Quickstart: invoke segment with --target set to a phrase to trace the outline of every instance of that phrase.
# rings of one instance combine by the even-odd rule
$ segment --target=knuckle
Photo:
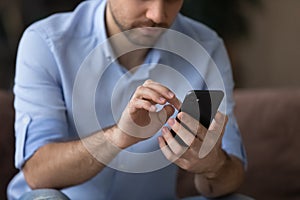
[[[141,85],[137,87],[136,91],[139,91],[144,89],[144,87],[145,86]]]
[[[149,79],[145,81],[143,85],[145,86],[148,85],[153,82],[151,79]]]
[[[187,170],[190,169],[191,166],[189,162],[185,160],[182,162],[182,167]]]
[[[196,136],[200,139],[203,139],[204,135],[204,131],[205,131],[203,127],[199,126],[196,132]]]
[[[128,108],[130,109],[135,107],[135,101],[134,100],[130,100],[128,104]]]
[[[182,148],[177,148],[173,150],[175,151],[174,152],[176,156],[178,156],[182,155],[182,151],[183,153]]]
[[[192,167],[191,164],[192,163],[187,162],[185,165],[186,170],[187,169],[190,169]]]

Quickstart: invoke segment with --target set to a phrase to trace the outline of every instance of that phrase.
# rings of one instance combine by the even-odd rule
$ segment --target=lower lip
[[[145,35],[153,36],[157,36],[161,34],[162,33],[162,29],[160,28],[146,27],[142,27],[144,28],[139,28],[139,29],[141,32],[142,33]]]

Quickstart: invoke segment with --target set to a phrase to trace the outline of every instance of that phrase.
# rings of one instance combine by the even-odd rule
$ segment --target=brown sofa
[[[236,109],[235,111],[238,120],[248,155],[248,170],[246,175],[246,179],[239,192],[252,196],[257,199],[275,200],[284,199],[293,200],[300,199],[300,161],[298,153],[300,153],[300,128],[300,89],[270,89],[266,90],[235,90]],[[5,191],[8,182],[16,171],[13,166],[14,137],[13,128],[13,116],[14,116],[12,104],[13,96],[8,92],[0,91],[0,140],[1,144],[0,169],[0,199],[6,199]],[[192,195],[195,191],[190,176],[179,176],[179,184],[178,189],[180,196]]]
[[[236,103],[236,115],[242,134],[248,155],[248,171],[246,175],[246,180],[241,189],[242,192],[253,196],[258,199],[287,200],[285,199],[293,200],[300,199],[300,132],[300,89],[282,89],[280,90],[262,90],[238,91],[235,93]]]
[[[14,140],[14,136],[13,123],[14,119],[13,100],[13,96],[11,92],[1,91],[0,89],[0,199],[6,199],[6,188],[11,178],[17,171],[14,167],[14,146],[15,148]]]

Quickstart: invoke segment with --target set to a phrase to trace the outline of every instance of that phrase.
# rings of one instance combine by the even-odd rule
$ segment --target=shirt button
[[[28,116],[24,116],[22,120],[23,124],[28,124],[30,121],[30,117]]]

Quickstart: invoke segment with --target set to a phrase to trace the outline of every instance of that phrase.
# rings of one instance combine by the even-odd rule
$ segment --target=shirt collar
[[[109,42],[107,42],[108,37],[107,34],[105,18],[105,13],[107,2],[106,0],[101,0],[101,2],[96,10],[95,21],[96,32],[99,38],[99,44],[103,44],[103,50],[105,57],[109,60],[113,59],[115,57],[114,54],[114,53]]]
[[[99,44],[104,44],[102,48],[104,54],[108,61],[110,61],[114,60],[116,56],[115,55],[109,42],[107,42],[108,37],[107,34],[106,24],[105,19],[105,12],[107,4],[107,0],[99,0],[102,2],[100,2],[96,11],[95,18],[96,16],[95,21],[96,33],[98,36],[99,40]],[[156,49],[154,45],[154,48],[150,50],[146,58],[144,63],[135,74],[134,77],[139,77],[135,75],[140,75],[141,71],[143,75],[139,78],[146,78],[151,70],[156,67],[159,62],[161,58],[161,51],[160,49]],[[177,29],[175,23],[176,25],[177,17],[174,22],[170,29],[176,30]],[[165,41],[164,44],[165,48],[167,48],[168,42]]]

